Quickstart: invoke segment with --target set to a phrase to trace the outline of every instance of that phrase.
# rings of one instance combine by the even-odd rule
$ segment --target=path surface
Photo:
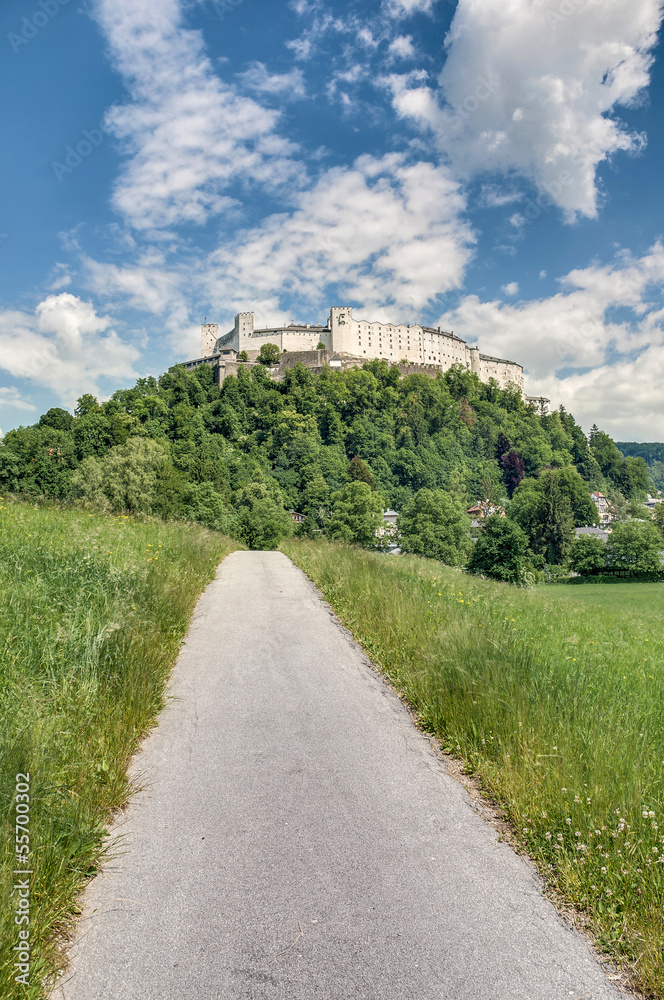
[[[282,554],[238,552],[228,557],[201,601],[171,683],[174,697],[135,764],[147,787],[133,801],[120,826],[127,851],[91,884],[69,975],[54,995],[60,1000],[388,1000],[616,1000],[620,995],[607,981],[583,939],[567,928],[544,897],[532,872],[472,809],[464,789],[450,777],[403,707],[332,618],[309,582]]]

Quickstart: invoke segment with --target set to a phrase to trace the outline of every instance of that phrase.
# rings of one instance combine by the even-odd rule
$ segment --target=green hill
[[[400,510],[422,489],[446,491],[462,511],[481,500],[504,504],[523,480],[529,483],[549,468],[570,470],[564,482],[577,524],[588,523],[594,508],[579,509],[578,497],[595,487],[618,499],[639,497],[652,486],[643,458],[623,457],[609,437],[594,428],[590,441],[564,408],[547,416],[524,402],[519,392],[483,382],[460,366],[435,377],[416,374],[403,377],[385,362],[373,361],[356,370],[312,372],[300,365],[288,371],[283,382],[271,381],[262,366],[245,369],[216,386],[212,369],[204,365],[190,373],[179,365],[158,378],[140,379],[133,388],[119,390],[103,405],[88,395],[80,397],[74,417],[63,409],[50,409],[35,425],[8,432],[0,448],[0,489],[17,494],[87,501],[112,511],[144,512],[168,518],[196,520],[265,548],[291,529],[289,509],[306,515],[305,530],[330,532],[340,491],[359,479],[375,493],[376,505]]]

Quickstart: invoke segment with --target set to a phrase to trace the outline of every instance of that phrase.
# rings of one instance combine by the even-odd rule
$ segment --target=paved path
[[[127,851],[90,885],[69,977],[55,994],[58,1000],[409,1000],[616,1000],[620,995],[606,980],[582,938],[566,927],[543,896],[532,872],[473,810],[462,787],[452,779],[398,701],[334,621],[309,582],[282,554],[239,552],[228,557],[202,599],[173,677],[171,702],[135,764],[147,787],[134,799],[120,826]]]

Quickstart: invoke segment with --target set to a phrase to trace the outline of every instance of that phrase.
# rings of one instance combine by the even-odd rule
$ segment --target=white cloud
[[[122,341],[110,327],[111,319],[97,315],[93,305],[69,293],[50,295],[38,305],[33,315],[17,311],[0,311],[0,367],[15,377],[26,378],[52,390],[66,406],[72,406],[80,395],[87,392],[98,394],[99,379],[106,377],[122,379],[139,377],[133,366],[139,355],[134,347]]]
[[[637,152],[644,140],[609,115],[618,107],[632,104],[648,84],[653,51],[662,14],[662,0],[613,0],[601,3],[572,0],[549,6],[528,0],[460,0],[446,42],[447,58],[439,78],[439,87],[393,88],[395,110],[433,130],[445,155],[449,156],[457,175],[465,177],[490,171],[516,172],[528,178],[560,208],[569,222],[579,214],[593,217],[597,215],[599,196],[596,175],[598,165],[619,151]],[[551,24],[550,14],[564,9],[572,12]]]
[[[481,188],[478,200],[479,207],[494,208],[499,208],[509,204],[522,200],[523,193],[512,188],[504,189],[495,185],[489,184],[483,184]]]
[[[411,36],[400,35],[393,39],[389,46],[389,54],[395,59],[412,59],[415,55],[415,48]]]
[[[461,216],[466,207],[464,198],[446,170],[424,163],[409,166],[402,156],[394,154],[380,159],[363,156],[350,168],[332,168],[309,190],[300,195],[298,207],[291,215],[273,215],[252,231],[239,233],[236,241],[220,248],[213,256],[208,276],[209,297],[221,307],[246,308],[257,302],[256,312],[275,312],[282,294],[312,306],[328,306],[331,293],[375,310],[398,307],[400,315],[417,313],[435,296],[460,285],[473,248],[474,233]]]
[[[36,407],[31,403],[23,398],[18,390],[14,387],[0,387],[0,407],[8,407],[19,410],[30,411],[35,411]]]
[[[246,71],[238,75],[245,88],[261,93],[275,95],[286,95],[292,98],[305,97],[304,77],[301,69],[297,68],[286,74],[270,74],[264,63],[257,61],[252,63]]]
[[[383,7],[388,15],[395,18],[406,18],[411,16],[416,13],[430,13],[433,8],[434,0],[383,0]]]
[[[595,421],[620,439],[650,435],[650,441],[664,437],[664,403],[661,392],[661,380],[664,369],[664,248],[659,242],[640,259],[621,253],[612,264],[576,269],[560,280],[561,291],[548,298],[513,304],[497,301],[483,302],[475,295],[465,296],[455,309],[440,317],[439,324],[464,338],[477,339],[482,352],[514,360],[526,366],[526,387],[529,394],[545,394],[557,405],[562,402],[586,425]]]
[[[519,291],[519,287],[518,282],[514,281],[509,283],[502,286],[502,290],[507,296],[512,297],[516,296]]]
[[[106,116],[107,129],[119,139],[129,159],[114,189],[113,206],[138,230],[165,227],[180,223],[201,223],[233,206],[225,190],[236,181],[260,183],[273,189],[299,178],[302,168],[293,160],[294,147],[278,134],[279,113],[262,107],[219,80],[205,51],[200,33],[183,27],[179,0],[94,0],[97,18],[107,37],[114,65],[123,77],[132,97],[128,103],[113,107]]]

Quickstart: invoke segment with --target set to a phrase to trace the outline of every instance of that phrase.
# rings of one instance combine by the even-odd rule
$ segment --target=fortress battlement
[[[254,312],[238,313],[232,331],[220,335],[218,324],[204,324],[201,329],[201,362],[232,352],[236,355],[245,350],[250,359],[255,358],[263,344],[275,344],[281,352],[308,352],[318,350],[320,345],[328,352],[356,360],[357,365],[372,359],[383,359],[393,364],[408,364],[445,371],[458,363],[474,372],[484,382],[494,379],[503,388],[511,385],[524,392],[523,367],[516,362],[481,354],[478,346],[470,346],[452,332],[420,325],[385,323],[354,318],[352,307],[332,307],[327,325],[292,323],[286,326],[256,329]]]

